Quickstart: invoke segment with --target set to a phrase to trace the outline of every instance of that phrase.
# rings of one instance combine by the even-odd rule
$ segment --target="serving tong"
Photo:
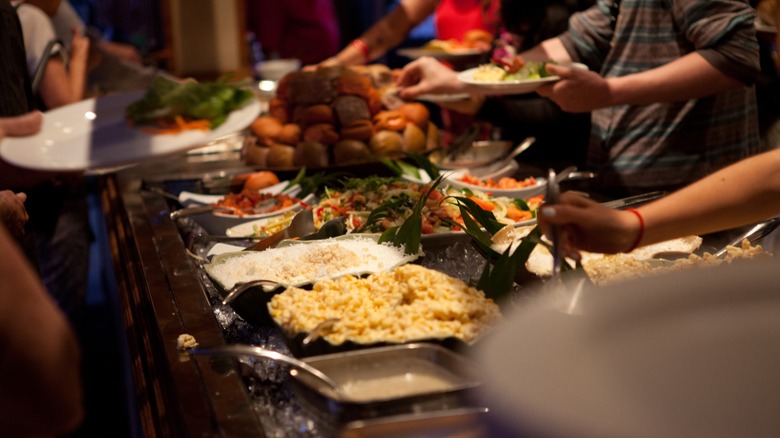
[[[192,355],[200,355],[224,357],[249,356],[259,357],[285,363],[291,366],[298,371],[302,371],[313,377],[319,382],[325,385],[340,398],[343,398],[343,391],[340,385],[335,382],[328,376],[318,369],[303,361],[290,356],[279,353],[275,351],[256,346],[237,344],[231,344],[205,348],[191,348],[186,351]],[[292,376],[296,374],[291,371]]]
[[[551,225],[551,249],[553,262],[552,273],[552,278],[556,283],[560,281],[562,255],[560,227],[556,225]],[[560,191],[559,182],[556,173],[553,169],[549,169],[548,173],[545,197],[545,203],[551,205],[557,205],[560,201]]]

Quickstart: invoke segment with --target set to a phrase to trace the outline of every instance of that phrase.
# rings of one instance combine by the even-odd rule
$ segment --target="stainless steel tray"
[[[315,416],[328,422],[337,424],[355,420],[413,413],[428,412],[476,406],[470,392],[480,385],[477,368],[463,356],[435,344],[414,343],[395,346],[381,347],[306,358],[306,362],[326,374],[339,385],[342,395],[338,396],[312,380],[303,373],[294,374],[294,388],[301,398],[301,405]]]

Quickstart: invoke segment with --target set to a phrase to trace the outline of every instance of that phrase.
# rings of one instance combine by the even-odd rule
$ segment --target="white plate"
[[[507,436],[522,430],[522,436],[631,437],[780,437],[780,380],[777,375],[780,368],[780,295],[778,291],[780,266],[777,259],[764,259],[718,267],[677,273],[595,289],[586,289],[579,294],[544,291],[507,316],[505,325],[483,341],[476,354],[483,369],[484,382],[482,396],[496,422]]]
[[[224,195],[201,194],[187,191],[183,191],[178,195],[179,202],[183,205],[206,205],[214,203],[222,199]],[[261,193],[276,194],[282,193],[289,183],[289,181],[282,181],[274,185],[265,188],[260,191]],[[291,196],[295,196],[299,193],[301,189],[299,185],[295,185],[286,191],[285,193]]]
[[[246,237],[255,235],[255,229],[262,229],[272,222],[274,222],[282,217],[275,216],[245,221],[241,223],[234,224],[225,230],[225,235],[232,237]],[[292,218],[290,215],[287,225]]]
[[[316,203],[316,197],[313,193],[304,198],[301,202],[286,208],[268,213],[252,215],[239,216],[208,212],[191,216],[192,220],[194,221],[210,234],[215,235],[225,235],[229,228],[245,223],[258,220],[265,220],[276,217],[288,212],[297,211],[303,208],[303,204],[309,204]],[[216,202],[224,197],[221,195],[208,195],[182,191],[179,196],[180,203],[186,207],[206,205]],[[287,186],[288,181],[284,181],[262,190],[263,193],[278,194]],[[285,193],[295,197],[300,191],[300,187],[296,185]]]
[[[452,171],[451,175],[447,178],[448,184],[452,187],[459,188],[463,188],[485,192],[490,194],[495,197],[506,197],[516,199],[527,198],[543,194],[546,187],[546,179],[541,177],[535,177],[536,184],[531,186],[521,188],[509,189],[503,189],[484,187],[460,181],[461,176],[462,177],[469,172],[466,170]],[[490,177],[495,180],[501,177]],[[484,177],[481,180],[489,179]]]
[[[472,79],[478,68],[478,67],[459,72],[457,77],[460,81],[470,85],[474,89],[486,94],[498,95],[519,94],[524,94],[534,92],[541,84],[555,82],[561,79],[557,76],[550,76],[541,78],[522,80],[498,81],[479,81]],[[562,63],[560,65],[588,70],[586,65],[578,63],[570,63],[566,64]]]
[[[193,130],[173,135],[150,134],[129,126],[125,119],[125,107],[143,96],[144,91],[135,91],[86,100],[45,112],[41,131],[33,136],[5,139],[0,147],[0,155],[4,160],[21,167],[51,171],[81,170],[108,167],[138,162],[153,157],[181,152],[203,145],[215,139],[245,128],[259,115],[260,102],[253,99],[243,107],[231,113],[225,122],[216,129],[208,131]]]
[[[470,57],[484,53],[484,52],[478,49],[460,49],[449,51],[420,48],[403,48],[396,51],[398,54],[410,58],[417,58],[426,56],[438,59],[454,59],[466,57]]]

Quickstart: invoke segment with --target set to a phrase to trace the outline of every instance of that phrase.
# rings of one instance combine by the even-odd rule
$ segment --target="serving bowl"
[[[458,169],[480,167],[502,159],[507,155],[512,147],[512,141],[496,140],[486,140],[484,141],[474,141],[463,150],[458,152],[455,156],[446,156],[437,165],[443,169]]]

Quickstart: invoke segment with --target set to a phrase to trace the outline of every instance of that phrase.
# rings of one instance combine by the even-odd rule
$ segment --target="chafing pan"
[[[308,357],[306,362],[326,374],[339,385],[341,394],[337,395],[320,385],[305,374],[292,372],[294,388],[300,395],[301,405],[315,416],[331,423],[342,423],[355,420],[405,414],[444,410],[472,406],[469,392],[480,385],[477,369],[464,357],[438,345],[422,343],[395,345],[327,355]]]

